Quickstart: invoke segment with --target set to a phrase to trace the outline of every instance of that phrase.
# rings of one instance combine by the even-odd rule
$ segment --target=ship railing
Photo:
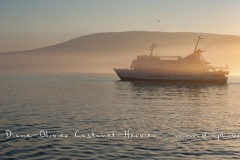
[[[228,70],[228,67],[214,67],[215,70]]]
[[[212,72],[224,74],[229,74],[229,70],[228,67],[212,67],[208,68],[207,72],[208,70],[208,72]]]
[[[179,61],[177,60],[182,60],[182,57],[180,56],[160,56],[160,60],[174,60]]]

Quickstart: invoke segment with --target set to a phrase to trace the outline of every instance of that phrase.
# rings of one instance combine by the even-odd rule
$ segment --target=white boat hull
[[[158,73],[143,71],[139,71],[131,69],[114,69],[114,70],[120,79],[124,81],[150,81],[169,82],[186,82],[205,83],[227,83],[228,77],[222,76],[216,76],[214,73],[208,72],[200,74],[175,74],[167,73],[169,74],[163,73]]]

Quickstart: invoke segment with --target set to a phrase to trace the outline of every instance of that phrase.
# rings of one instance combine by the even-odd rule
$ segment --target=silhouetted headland
[[[118,67],[128,68],[131,60],[138,55],[142,55],[147,54],[149,45],[156,41],[157,47],[155,50],[156,55],[161,56],[165,55],[168,56],[173,56],[180,55],[185,56],[192,52],[192,46],[194,46],[199,33],[175,32],[157,32],[135,31],[129,31],[127,32],[118,32],[98,33],[87,35],[72,39],[63,43],[31,50],[23,51],[0,53],[0,71],[59,71],[66,72],[70,71],[83,72],[112,72],[113,67],[120,68]],[[240,37],[238,36],[213,34],[209,33],[202,33],[204,40],[199,46],[208,52],[203,53],[205,57],[215,65],[220,66],[227,63],[232,72],[237,71],[240,66],[238,60],[240,57],[239,50],[240,52]]]

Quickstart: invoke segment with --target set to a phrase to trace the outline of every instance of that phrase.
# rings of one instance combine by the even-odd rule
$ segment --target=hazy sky
[[[1,24],[0,31],[0,52],[18,50],[22,50],[45,46],[65,41],[72,38],[91,33],[99,32],[126,31],[138,30],[151,31],[182,32],[201,32],[240,35],[240,0],[0,0],[0,20]]]

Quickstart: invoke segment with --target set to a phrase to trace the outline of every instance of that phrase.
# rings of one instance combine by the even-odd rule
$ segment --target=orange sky
[[[0,34],[0,52],[20,50],[32,49],[50,45],[65,41],[70,39],[91,33],[102,32],[116,32],[137,30],[175,32],[199,32],[240,35],[240,0],[234,0],[229,1],[223,0],[173,0],[123,0],[119,1],[105,0],[71,0],[67,1],[63,0],[43,0],[39,1],[25,0],[15,0],[7,1],[0,1],[0,19],[1,23]]]

